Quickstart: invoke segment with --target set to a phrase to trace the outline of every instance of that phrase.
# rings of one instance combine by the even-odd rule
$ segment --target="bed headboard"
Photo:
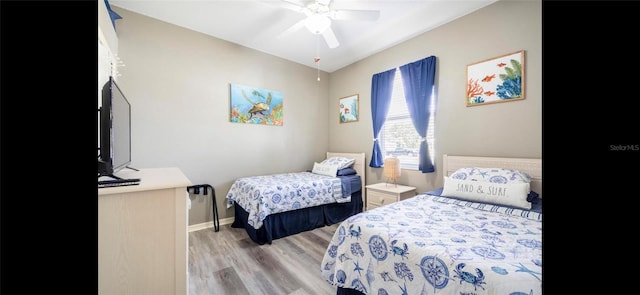
[[[365,173],[366,169],[365,157],[365,153],[350,153],[330,152],[326,152],[326,158],[335,157],[341,157],[354,158],[355,160],[353,167],[357,172],[357,174],[361,176],[362,188],[362,193],[363,201],[366,200],[365,195],[366,177]]]
[[[460,168],[471,167],[494,168],[502,168],[518,170],[526,173],[533,178],[529,188],[537,193],[542,198],[542,160],[538,158],[517,158],[495,157],[460,156],[445,155],[443,157],[443,161],[444,175],[448,176]]]

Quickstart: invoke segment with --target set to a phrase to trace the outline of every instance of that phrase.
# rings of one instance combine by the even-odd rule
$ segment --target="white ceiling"
[[[379,10],[381,15],[374,21],[352,20],[332,20],[331,27],[340,45],[335,48],[329,48],[321,35],[314,35],[304,27],[300,30],[278,39],[280,34],[304,18],[304,14],[282,7],[295,1],[303,5],[315,1],[294,0],[164,0],[109,0],[110,5],[128,10],[202,33],[292,61],[330,73],[369,56],[398,44],[497,1],[491,0],[331,0],[330,9]],[[320,57],[320,63],[313,61],[316,56]]]

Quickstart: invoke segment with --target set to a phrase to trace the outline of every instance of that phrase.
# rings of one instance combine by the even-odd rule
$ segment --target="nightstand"
[[[367,192],[367,199],[366,210],[370,210],[374,208],[393,203],[416,195],[416,189],[415,187],[392,184],[393,183],[379,183],[366,186]]]

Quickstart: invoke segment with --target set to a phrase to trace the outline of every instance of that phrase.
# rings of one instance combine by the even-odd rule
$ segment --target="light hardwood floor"
[[[189,233],[189,260],[188,265],[189,295],[212,294],[226,294],[275,295],[280,294],[287,295],[336,294],[336,288],[322,279],[320,275],[320,265],[326,248],[339,224],[335,224],[275,240],[272,244],[258,245],[250,239],[244,229],[233,228],[228,225],[220,225],[220,232],[215,232],[212,228]]]

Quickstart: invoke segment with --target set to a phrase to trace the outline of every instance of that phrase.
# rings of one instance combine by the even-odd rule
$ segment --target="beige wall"
[[[137,168],[178,166],[194,184],[210,184],[216,188],[218,209],[221,218],[233,216],[233,211],[225,209],[225,196],[234,179],[244,176],[310,169],[314,161],[323,159],[326,151],[349,152],[365,152],[368,164],[372,148],[372,136],[370,108],[370,82],[373,74],[433,55],[437,56],[436,89],[438,93],[436,121],[436,171],[441,165],[442,154],[527,157],[541,157],[541,45],[541,1],[499,2],[480,10],[330,74],[321,73],[321,82],[316,81],[316,69],[297,64],[244,47],[112,6],[123,18],[116,22],[119,56],[125,66],[119,68],[121,76],[116,79],[132,105],[132,166]],[[525,50],[525,100],[472,107],[465,107],[465,69],[468,64],[521,49]],[[284,98],[284,127],[263,126],[229,123],[229,82],[282,91]],[[360,95],[360,121],[351,123],[339,124],[337,99],[356,93]],[[442,185],[440,173],[423,174],[415,171],[404,171],[399,183],[415,186],[422,192]],[[189,225],[212,221],[210,197],[193,196]],[[367,184],[383,181],[380,169],[367,168]]]
[[[179,167],[194,184],[211,184],[215,189],[220,218],[233,216],[233,210],[225,207],[225,196],[233,181],[239,177],[279,172],[300,171],[311,169],[314,162],[324,159],[328,146],[328,73],[321,73],[321,81],[317,82],[317,70],[225,41],[122,9],[111,7],[123,17],[115,23],[119,44],[119,56],[125,66],[118,69],[122,75],[116,79],[132,106],[132,168]],[[229,86],[231,82],[279,91],[283,93],[284,126],[267,126],[233,123],[229,122]],[[192,195],[192,207],[189,220],[190,225],[212,221],[210,197]]]
[[[443,154],[483,156],[540,158],[542,154],[542,20],[540,1],[500,1],[484,8],[330,74],[330,110],[337,111],[335,106],[338,98],[355,93],[360,95],[360,122],[340,124],[334,114],[329,113],[329,149],[361,150],[366,152],[366,159],[370,162],[373,140],[370,97],[372,75],[433,55],[437,58],[436,77],[437,107],[435,119],[435,143],[436,173],[422,173],[418,171],[403,170],[399,183],[417,187],[419,193],[443,186],[441,171]],[[525,100],[470,107],[465,105],[466,83],[466,65],[519,50],[525,50]],[[367,168],[367,184],[383,181],[382,168]]]

